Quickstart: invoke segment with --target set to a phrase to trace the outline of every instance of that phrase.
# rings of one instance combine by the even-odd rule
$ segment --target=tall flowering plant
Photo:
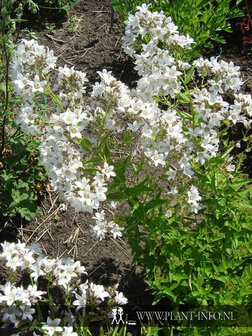
[[[219,182],[210,183],[210,191],[203,188],[202,181],[208,170],[215,169],[220,170],[217,181],[234,181],[240,185],[237,192],[247,184],[237,180],[237,169],[229,154],[232,148],[225,148],[226,152],[220,154],[221,138],[233,124],[243,124],[245,130],[249,128],[252,111],[252,96],[239,93],[242,83],[239,70],[234,64],[220,61],[216,58],[207,59],[199,58],[192,64],[181,61],[180,56],[183,48],[189,48],[194,41],[188,36],[179,35],[177,26],[161,12],[152,13],[144,6],[138,7],[137,14],[129,16],[126,25],[123,48],[135,61],[135,67],[140,77],[134,89],[130,89],[105,70],[99,72],[101,81],[95,84],[90,95],[86,95],[85,86],[87,79],[85,73],[66,66],[56,68],[56,59],[51,51],[34,41],[22,40],[17,49],[12,64],[12,79],[15,92],[23,98],[17,120],[22,130],[40,138],[41,143],[39,147],[42,161],[48,172],[51,184],[64,200],[78,212],[89,212],[93,231],[98,239],[103,239],[107,233],[120,238],[123,229],[128,233],[137,261],[141,260],[141,246],[134,240],[143,239],[153,255],[161,253],[158,247],[161,242],[169,243],[169,235],[149,241],[148,228],[142,229],[150,219],[151,232],[160,232],[156,226],[155,216],[165,216],[163,224],[172,221],[177,228],[182,225],[184,234],[188,231],[197,232],[202,216],[206,218],[212,210],[208,199],[213,187],[217,188]],[[36,111],[35,96],[42,93],[47,95],[55,107],[48,111],[44,122]],[[51,78],[51,70],[56,70],[55,82]],[[164,294],[177,300],[165,290]],[[183,292],[180,285],[173,287]],[[170,265],[163,268],[169,273]],[[180,284],[184,276],[181,270]],[[191,286],[190,281],[182,286]],[[156,292],[161,293],[159,284]]]

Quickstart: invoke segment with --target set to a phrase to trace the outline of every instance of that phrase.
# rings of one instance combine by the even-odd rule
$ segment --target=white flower
[[[27,288],[27,292],[32,303],[36,303],[37,301],[37,299],[41,299],[43,297],[41,296],[47,293],[43,291],[39,291],[37,288],[37,285],[35,284],[33,285],[29,285]]]
[[[75,332],[73,332],[73,327],[71,326],[67,327],[64,327],[64,329],[61,335],[64,336],[77,336],[79,335]]]
[[[13,255],[15,255],[17,251],[16,248],[16,244],[14,243],[10,243],[6,241],[3,243],[1,243],[1,246],[3,250],[0,254],[1,259],[2,258],[5,258],[7,260],[12,259]]]
[[[74,300],[72,304],[75,306],[77,306],[77,312],[80,309],[85,307],[86,305],[86,292],[84,291],[82,291],[82,295],[80,295],[77,293],[75,293],[76,300]]]
[[[108,224],[109,232],[113,234],[113,237],[114,239],[118,237],[122,237],[122,232],[120,231],[123,231],[123,228],[118,225],[118,224],[113,221],[112,221],[108,222]]]
[[[15,301],[19,301],[20,299],[20,293],[16,287],[9,282],[8,282],[4,285],[0,285],[0,290],[4,292],[4,295],[0,294],[0,302],[5,303],[9,306],[11,306]]]
[[[105,298],[110,296],[108,292],[106,291],[105,290],[103,286],[101,285],[95,285],[94,283],[90,283],[90,289],[93,293],[95,297],[96,297],[102,301],[104,301]]]
[[[22,265],[22,260],[19,258],[21,257],[15,256],[11,259],[10,259],[6,262],[6,266],[10,268],[14,271],[16,271],[17,267],[23,266]]]
[[[110,167],[105,161],[104,166],[102,170],[102,172],[107,178],[108,180],[111,176],[115,176],[116,175],[113,170],[114,170],[114,167],[111,165]]]
[[[39,244],[38,243],[34,243],[34,242],[27,246],[27,249],[30,250],[35,254],[39,256],[40,255],[42,255],[42,250]]]
[[[29,319],[31,322],[33,319],[32,313],[33,314],[35,313],[35,309],[33,308],[30,307],[32,306],[20,306],[20,308],[22,311],[22,320],[27,319]]]
[[[105,220],[105,213],[103,209],[102,211],[98,212],[95,213],[95,216],[91,217],[97,221],[101,222]]]
[[[53,320],[49,317],[47,317],[47,322],[42,322],[43,325],[42,328],[43,329],[47,331],[49,336],[53,336],[55,332],[61,332],[63,329],[59,325],[61,321],[60,319],[55,319]]]
[[[188,196],[188,201],[191,205],[192,204],[202,199],[201,198],[199,195],[198,189],[195,186],[191,186],[190,190],[187,192]]]
[[[93,225],[92,228],[93,231],[95,236],[100,240],[104,239],[107,232],[108,227],[107,226],[107,222],[106,220],[101,222],[100,221],[96,221],[96,225]]]
[[[114,299],[117,304],[119,305],[123,305],[128,303],[128,299],[124,296],[122,292],[115,291],[115,295]]]
[[[191,206],[193,212],[197,213],[200,208],[198,201],[200,201],[202,199],[200,195],[199,194],[198,190],[195,186],[191,186],[190,190],[187,192],[188,196],[188,202]]]
[[[166,211],[165,216],[168,218],[172,217],[172,211],[170,209]]]
[[[63,202],[60,206],[60,209],[59,210],[63,212],[65,212],[67,209],[67,205],[64,203]]]

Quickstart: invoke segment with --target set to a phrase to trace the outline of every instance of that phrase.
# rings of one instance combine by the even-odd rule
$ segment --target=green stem
[[[5,145],[5,126],[7,117],[6,112],[8,108],[9,102],[9,93],[8,89],[9,83],[9,70],[10,58],[8,54],[6,43],[6,41],[4,41],[3,48],[4,52],[4,56],[6,64],[5,83],[5,93],[4,110],[5,114],[3,118],[2,124],[1,135],[2,139],[0,153],[0,158],[2,158]],[[5,22],[4,20],[2,32],[2,37],[4,34],[5,26]]]

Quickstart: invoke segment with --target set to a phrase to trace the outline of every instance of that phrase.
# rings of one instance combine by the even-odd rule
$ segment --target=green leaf
[[[17,209],[21,216],[27,220],[31,220],[33,218],[38,214],[42,214],[41,210],[38,208],[36,202],[28,202],[24,203],[25,202],[21,203]]]
[[[125,193],[121,192],[117,191],[119,192],[107,192],[106,197],[107,195],[107,199],[110,201],[118,201],[126,199],[127,195]]]
[[[167,204],[167,200],[157,199],[155,199],[151,201],[147,203],[146,203],[145,207],[145,211],[147,212],[155,208],[164,204]]]
[[[110,132],[106,134],[103,138],[101,142],[98,146],[97,151],[98,149],[98,152],[102,153],[102,151],[106,144],[108,144],[108,140],[111,135],[111,132]]]
[[[180,116],[185,120],[193,121],[191,120],[193,120],[193,116],[190,114],[184,111],[177,110],[177,112],[179,115]]]
[[[86,138],[82,138],[79,144],[80,144],[81,148],[84,150],[90,151],[92,143],[91,142],[91,141]]]
[[[1,84],[0,82],[0,92],[4,92],[2,93],[6,94],[6,85],[3,81]]]
[[[190,103],[191,101],[190,93],[188,92],[184,92],[186,93],[178,93],[177,96],[178,101],[184,103]]]
[[[185,81],[184,79],[186,85],[187,84],[190,82],[195,69],[195,66],[192,66],[186,74],[185,77]]]
[[[125,173],[128,166],[130,162],[131,158],[131,153],[124,161],[120,162],[118,162],[114,163],[114,171],[116,175],[116,177],[114,179],[115,182],[125,182]]]
[[[130,144],[132,142],[132,138],[127,132],[123,134],[123,138],[122,143],[125,144]]]
[[[237,191],[244,186],[251,183],[252,181],[251,179],[245,179],[243,180],[235,182],[237,181],[235,181],[233,182],[231,186],[233,186],[231,187]]]
[[[8,174],[6,170],[3,170],[0,175],[1,179],[5,182],[7,182],[14,179],[14,177],[12,173],[10,171]]]
[[[134,187],[128,188],[128,191],[127,191],[129,195],[135,195],[140,194],[144,192],[147,192],[152,190],[151,188],[145,185],[146,181],[144,181],[138,184],[138,185]]]
[[[97,165],[98,164],[101,162],[101,159],[97,157],[95,157],[90,159],[89,159],[83,162],[83,166]]]
[[[108,143],[108,141],[107,141],[104,147],[104,156],[106,160],[106,161],[110,160],[110,151]]]
[[[240,209],[244,208],[242,209],[249,211],[247,210],[252,210],[252,202],[250,201],[242,200],[240,200],[236,202],[232,202],[232,204],[240,208]]]
[[[60,105],[61,103],[61,101],[58,95],[57,95],[52,92],[49,93],[49,94],[52,99],[54,104],[56,105]]]

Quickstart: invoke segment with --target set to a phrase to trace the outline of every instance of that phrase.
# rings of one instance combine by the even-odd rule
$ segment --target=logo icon
[[[114,324],[119,324],[120,322],[124,324],[126,322],[123,319],[123,313],[124,315],[123,308],[119,307],[115,307],[117,308],[113,308],[111,312],[113,320],[112,318],[112,320],[111,324],[116,323]]]
[[[128,321],[128,314],[126,314],[126,319],[124,320],[123,318],[124,312],[123,308],[119,307],[114,307],[116,308],[112,308],[110,315],[110,316],[112,319],[111,324],[121,324],[119,323],[125,324],[125,323],[129,325],[136,325],[136,321]]]

